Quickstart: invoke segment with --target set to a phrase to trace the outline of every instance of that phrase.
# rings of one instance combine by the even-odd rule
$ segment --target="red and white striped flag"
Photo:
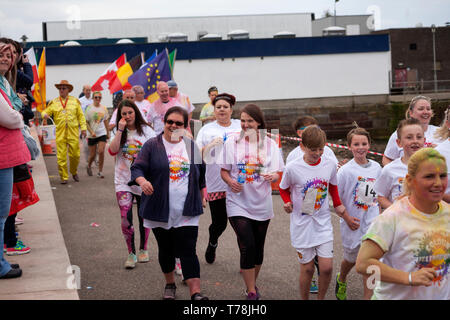
[[[39,82],[38,70],[38,66],[33,46],[29,50],[24,53],[32,67],[33,75],[33,84],[31,90],[32,93],[34,97],[34,94],[36,85],[35,84]],[[35,111],[36,109],[36,105],[35,101],[32,105],[32,110]]]
[[[29,50],[24,53],[25,57],[26,55],[28,59],[30,64],[31,64],[33,72],[33,84],[37,83],[39,81],[38,74],[38,66],[35,54],[34,49],[32,46]]]
[[[122,55],[108,67],[94,84],[91,89],[93,90],[91,91],[100,91],[108,89],[114,81],[113,80],[118,77],[117,76],[117,70],[126,63],[126,55],[125,53]]]

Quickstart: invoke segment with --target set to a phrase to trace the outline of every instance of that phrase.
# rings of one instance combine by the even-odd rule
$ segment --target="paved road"
[[[157,259],[157,248],[154,236],[150,233],[149,246],[150,262],[137,265],[134,270],[126,270],[123,265],[127,257],[127,250],[120,226],[120,215],[116,201],[113,180],[114,160],[109,154],[105,155],[104,180],[96,177],[97,170],[94,166],[94,176],[89,177],[86,172],[86,164],[82,153],[79,169],[80,182],[75,182],[70,177],[68,185],[60,185],[55,157],[49,156],[45,158],[54,197],[64,237],[71,263],[81,268],[81,288],[79,292],[80,299],[108,299],[157,300],[161,299],[164,281]],[[282,199],[277,195],[273,195],[275,215],[269,226],[266,242],[264,263],[257,283],[263,299],[282,300],[300,299],[298,288],[299,266],[295,250],[291,247],[289,233],[289,216],[282,210]],[[206,263],[204,257],[208,236],[208,228],[210,221],[210,213],[208,207],[200,220],[197,248],[201,269],[202,291],[212,299],[223,300],[243,300],[244,284],[239,272],[239,253],[234,232],[229,224],[219,241],[216,261],[212,266]],[[335,239],[334,247],[335,253],[333,278],[334,280],[342,259],[342,250],[337,216],[333,215],[332,219]],[[361,299],[363,290],[361,278],[353,269],[349,276],[348,299],[355,300]],[[188,288],[177,278],[177,297],[182,300],[189,298]],[[333,280],[328,290],[327,299],[335,300]],[[136,233],[136,246],[138,247],[139,233]],[[92,227],[90,223],[97,223],[99,227]],[[133,217],[137,223],[137,213]],[[311,299],[316,299],[316,295],[311,295]]]

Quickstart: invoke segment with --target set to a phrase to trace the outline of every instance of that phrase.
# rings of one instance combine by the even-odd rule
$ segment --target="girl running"
[[[356,270],[363,275],[368,276],[375,272],[374,277],[377,279],[372,299],[385,300],[450,300],[450,280],[449,271],[450,261],[447,256],[450,251],[450,205],[442,201],[448,182],[446,160],[438,151],[432,148],[425,148],[418,151],[409,159],[404,191],[400,199],[374,220],[363,240],[356,262]]]
[[[117,115],[116,124],[117,132],[109,147],[108,151],[112,156],[116,156],[115,171],[115,185],[116,195],[121,215],[121,223],[122,229],[128,249],[129,254],[125,264],[125,268],[130,269],[134,268],[137,261],[146,263],[149,259],[147,248],[147,242],[150,230],[144,227],[142,218],[138,216],[139,221],[140,241],[140,250],[137,257],[134,240],[133,213],[132,215],[133,199],[136,199],[137,207],[137,211],[139,212],[142,191],[140,187],[135,185],[128,186],[131,176],[130,168],[142,147],[147,140],[155,136],[153,129],[145,122],[137,106],[131,100],[123,100],[119,105]]]
[[[224,162],[221,166],[221,175],[227,186],[226,208],[230,223],[236,233],[240,254],[240,263],[241,271],[246,287],[247,300],[257,300],[261,297],[255,284],[263,262],[264,252],[264,244],[270,220],[274,217],[271,192],[271,183],[279,180],[279,172],[283,170],[284,164],[276,142],[265,135],[265,122],[263,113],[257,105],[248,104],[242,109],[240,118],[242,131],[240,135],[229,137],[224,146],[223,153],[219,158]]]

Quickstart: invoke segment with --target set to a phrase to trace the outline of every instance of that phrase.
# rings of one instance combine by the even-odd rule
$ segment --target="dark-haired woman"
[[[129,255],[125,263],[125,268],[130,269],[134,268],[137,261],[146,263],[149,259],[147,248],[147,242],[149,234],[149,229],[144,228],[143,219],[139,216],[140,246],[140,250],[137,257],[134,241],[134,229],[132,221],[133,213],[132,215],[133,200],[135,197],[139,211],[142,189],[138,186],[127,186],[131,176],[130,168],[142,147],[147,140],[155,136],[153,129],[146,123],[136,105],[132,102],[128,100],[123,100],[119,105],[117,114],[116,125],[117,132],[110,144],[108,151],[112,156],[116,156],[115,171],[115,187],[116,195],[121,214],[121,225],[127,246]]]
[[[152,229],[158,244],[158,260],[166,282],[163,296],[163,300],[174,300],[176,296],[176,286],[174,277],[175,263],[175,256],[180,258],[183,276],[186,283],[189,287],[191,300],[208,300],[200,292],[200,266],[196,252],[199,218],[203,211],[204,202],[203,193],[205,186],[205,166],[202,160],[200,152],[195,142],[186,136],[186,129],[188,125],[188,113],[184,108],[175,106],[168,109],[164,116],[164,128],[162,133],[146,142],[131,169],[132,175],[131,179],[141,186],[143,193],[140,214],[144,219],[145,226]]]
[[[234,104],[236,100],[234,96],[226,93],[222,93],[213,98],[214,116],[216,120],[203,126],[198,133],[196,141],[198,145],[201,149],[206,163],[206,176],[207,194],[211,215],[211,223],[209,227],[209,240],[205,255],[206,262],[211,264],[215,261],[216,251],[218,244],[218,239],[225,230],[227,226],[226,197],[226,185],[220,175],[219,159],[217,157],[222,149],[223,145],[229,136],[233,134],[238,134],[241,130],[240,121],[237,119],[231,119]]]
[[[237,136],[230,136],[224,145],[223,154],[218,158],[224,162],[221,166],[221,175],[227,186],[226,208],[230,223],[236,233],[240,252],[240,263],[241,271],[246,287],[248,300],[258,300],[260,296],[256,286],[256,282],[263,260],[265,239],[270,219],[274,217],[271,192],[271,183],[279,179],[279,172],[284,169],[283,159],[275,141],[266,136],[264,116],[259,107],[253,104],[248,104],[241,111],[241,134]]]

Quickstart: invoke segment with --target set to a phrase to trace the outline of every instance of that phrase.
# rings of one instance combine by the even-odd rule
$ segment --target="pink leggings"
[[[150,229],[143,227],[143,218],[139,216],[139,212],[140,204],[141,197],[130,192],[124,191],[120,191],[115,193],[116,195],[121,214],[121,226],[124,237],[128,248],[128,252],[131,253],[136,254],[136,251],[134,241],[134,229],[132,221],[133,219],[132,209],[133,205],[133,200],[135,197],[137,204],[137,209],[139,222],[140,240],[140,250],[147,250],[147,243],[150,232]]]

